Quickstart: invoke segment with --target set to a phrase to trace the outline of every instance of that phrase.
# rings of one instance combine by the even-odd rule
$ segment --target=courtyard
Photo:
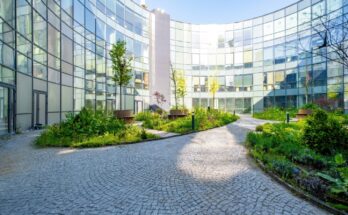
[[[223,127],[192,134],[144,143],[94,149],[49,148],[37,149],[31,142],[38,136],[40,132],[32,132],[16,136],[0,145],[0,214],[326,214],[326,212],[296,196],[274,181],[257,167],[252,159],[248,157],[244,143],[247,133],[258,125],[266,123],[265,120],[254,119],[243,114],[238,121]]]

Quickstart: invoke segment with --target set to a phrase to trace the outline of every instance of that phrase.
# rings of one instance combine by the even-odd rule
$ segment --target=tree
[[[177,96],[178,89],[177,91],[178,87],[178,81],[177,83],[178,75],[178,71],[173,68],[172,63],[171,65],[171,79],[173,83],[174,91],[175,107],[176,110],[178,110],[178,94]]]
[[[183,74],[178,74],[177,77],[177,92],[178,98],[179,96],[182,100],[183,109],[184,107],[185,109],[185,100],[184,100],[187,93],[186,86],[186,82],[185,78]]]
[[[119,84],[120,92],[120,108],[122,111],[122,87],[127,86],[131,80],[133,76],[132,71],[132,65],[133,57],[131,57],[127,56],[126,42],[122,41],[118,41],[117,43],[112,45],[112,48],[109,53],[112,61],[112,70],[114,75],[113,75],[112,79],[118,86]]]
[[[154,95],[156,99],[157,104],[161,107],[162,104],[166,102],[165,96],[159,92],[157,90],[154,94]]]
[[[298,46],[300,53],[308,54],[308,56],[312,57],[320,57],[327,60],[329,62],[334,62],[340,65],[344,68],[348,68],[348,17],[344,16],[339,18],[333,18],[333,19],[324,13],[325,8],[322,8],[322,12],[313,14],[313,20],[315,17],[315,21],[313,21],[313,35],[309,40],[307,36],[305,39],[301,38],[300,37]],[[314,82],[306,77],[306,103],[308,102],[308,89]],[[333,99],[330,98],[328,93],[328,99]],[[342,72],[342,78],[344,75]]]
[[[215,96],[220,87],[220,86],[216,77],[210,77],[209,80],[209,92],[212,94],[213,98],[213,108],[215,108]]]

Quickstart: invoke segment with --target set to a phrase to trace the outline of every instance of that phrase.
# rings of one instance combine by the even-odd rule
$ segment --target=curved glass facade
[[[347,103],[348,97],[348,81],[342,65],[333,61],[329,61],[321,55],[314,54],[323,43],[323,39],[319,36],[317,30],[325,14],[332,21],[337,22],[338,28],[346,28],[347,24],[342,24],[347,18],[348,7],[344,6],[348,1],[338,0],[321,1],[317,0],[304,0],[288,7],[267,15],[237,23],[221,25],[195,25],[171,20],[171,59],[176,68],[185,72],[189,92],[185,103],[194,106],[212,106],[230,111],[235,110],[241,112],[260,111],[270,106],[293,107],[304,105],[307,93],[309,101],[318,101],[329,98],[335,107],[344,108],[344,101],[346,101],[345,109],[348,109]],[[209,91],[209,78],[212,76],[218,80],[220,87],[214,106]],[[320,52],[325,52],[329,56],[333,50],[329,48],[320,48]],[[310,80],[310,86],[306,88],[305,84],[306,80]]]
[[[278,11],[253,19],[231,24],[211,25],[197,25],[170,20],[169,15],[157,10],[149,11],[130,0],[0,0],[0,134],[20,128],[25,129],[42,124],[50,124],[62,120],[67,112],[78,112],[83,107],[103,108],[110,111],[119,108],[117,97],[122,92],[126,109],[132,109],[137,112],[147,108],[154,102],[152,96],[154,91],[166,91],[166,98],[172,97],[170,86],[170,61],[175,69],[184,71],[188,93],[184,101],[188,108],[196,106],[212,106],[230,111],[244,112],[257,111],[274,105],[285,107],[301,106],[305,101],[306,93],[310,102],[330,98],[334,106],[348,110],[348,73],[344,70],[342,65],[310,53],[305,50],[316,50],[323,42],[314,30],[323,15],[336,22],[338,26],[343,26],[348,8],[346,0],[304,0]],[[112,73],[108,50],[118,40],[126,40],[128,53],[134,56],[134,81],[120,92],[111,79]],[[220,88],[214,105],[208,90],[210,77],[217,78]],[[319,49],[328,55],[332,55],[332,49],[328,47]],[[304,86],[307,79],[311,80],[309,88]],[[174,103],[172,98],[167,105],[168,108]]]
[[[123,93],[125,108],[130,109],[141,108],[149,103],[148,83],[149,65],[149,36],[148,28],[149,12],[131,1],[117,0],[0,0],[0,27],[1,31],[0,44],[0,63],[1,67],[0,84],[0,95],[6,91],[5,96],[0,97],[0,110],[11,109],[13,117],[4,114],[0,115],[0,132],[7,129],[14,130],[14,127],[25,129],[38,124],[48,124],[60,121],[69,112],[79,112],[83,106],[112,110],[120,106],[115,98],[118,94]],[[128,53],[134,56],[134,82],[120,92],[111,79],[112,73],[108,51],[111,44],[118,40],[126,40]],[[9,88],[16,96],[16,102],[9,106],[8,92]],[[139,103],[135,108],[134,100]]]

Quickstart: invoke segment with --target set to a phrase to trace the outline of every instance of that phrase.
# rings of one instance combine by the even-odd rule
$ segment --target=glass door
[[[14,129],[14,90],[10,88],[0,86],[0,135],[2,135],[10,133],[15,130]]]
[[[34,91],[34,99],[33,97],[34,109],[33,124],[34,128],[36,127],[40,128],[42,125],[46,125],[47,123],[46,112],[47,114],[47,93],[44,92]]]
[[[135,113],[138,113],[143,112],[143,101],[140,101],[136,100],[135,103]]]

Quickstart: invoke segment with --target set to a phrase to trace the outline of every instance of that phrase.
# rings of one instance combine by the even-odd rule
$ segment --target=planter
[[[179,116],[184,115],[185,117],[188,113],[187,112],[189,111],[185,110],[170,110],[170,115],[174,115]]]
[[[188,115],[188,111],[186,110],[178,109],[180,110],[173,109],[175,110],[170,110],[170,114],[168,116],[169,119],[174,119],[184,117]]]
[[[299,109],[298,114],[297,112],[296,117],[297,119],[301,119],[305,118],[313,113],[313,111],[309,109]]]
[[[134,118],[132,110],[115,110],[114,112],[114,116],[118,119],[120,119],[126,121],[127,123],[133,121]]]

